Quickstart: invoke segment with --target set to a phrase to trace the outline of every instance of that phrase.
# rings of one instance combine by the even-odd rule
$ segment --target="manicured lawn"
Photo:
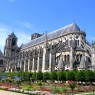
[[[74,93],[74,95],[95,95],[95,94],[92,93],[94,92],[77,92],[79,93]]]

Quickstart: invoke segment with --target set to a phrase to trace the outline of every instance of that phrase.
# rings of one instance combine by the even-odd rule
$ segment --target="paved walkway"
[[[28,95],[26,94],[17,93],[9,91],[8,91],[0,90],[0,95]]]
[[[95,94],[92,93],[94,92],[88,92],[90,93],[86,93],[74,94],[75,95],[83,95],[90,94],[93,95],[91,94],[95,95]]]

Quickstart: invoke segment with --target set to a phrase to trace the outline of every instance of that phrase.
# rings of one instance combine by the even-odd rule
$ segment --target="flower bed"
[[[24,86],[20,87],[12,85],[11,86],[8,84],[4,84],[0,85],[0,89],[5,90],[6,90],[22,93],[36,94],[41,95],[43,94],[48,95],[53,95],[52,93],[56,93],[54,95],[58,95],[61,93],[61,94],[66,93],[64,94],[71,93],[72,93],[72,89],[71,89],[67,86],[63,84],[53,84],[49,85],[43,84],[43,86],[41,89],[40,87],[37,83],[33,83],[31,86],[31,89],[28,89],[28,85],[24,84],[22,85]],[[73,92],[75,93],[82,92],[90,92],[95,90],[95,87],[93,86],[87,86],[79,85],[81,86],[77,86],[74,90]],[[68,85],[73,85],[74,82],[70,81]],[[27,88],[24,88],[25,87]]]
[[[15,92],[24,93],[29,94],[33,94],[44,95],[42,94],[49,95],[53,95],[48,91],[51,91],[47,89],[39,90],[34,89],[36,90],[34,91],[29,90],[31,91],[28,90],[25,90],[20,87],[15,86],[11,86],[11,88],[9,85],[6,84],[0,85],[0,89],[5,90],[7,90]]]

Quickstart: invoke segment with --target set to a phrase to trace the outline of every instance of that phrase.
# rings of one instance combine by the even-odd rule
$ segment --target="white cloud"
[[[9,31],[5,29],[0,27],[0,49],[3,51],[5,43],[5,39],[6,39],[9,33]],[[5,32],[5,30],[6,30],[6,31]]]
[[[19,45],[24,44],[30,41],[30,37],[32,37],[30,35],[24,32],[19,31],[15,33],[16,32],[14,32],[18,38],[18,46],[21,46]]]
[[[5,41],[8,36],[9,35],[13,32],[11,27],[8,26],[0,23],[0,48],[2,52],[3,52],[5,44]],[[15,34],[18,38],[18,46],[19,46],[23,43],[28,43],[26,42],[30,41],[30,35],[27,33],[20,30],[15,29],[14,34],[15,32]]]
[[[2,28],[0,28],[0,31],[4,32],[8,31],[6,29]]]

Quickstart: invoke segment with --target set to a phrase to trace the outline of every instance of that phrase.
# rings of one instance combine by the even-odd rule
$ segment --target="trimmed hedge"
[[[32,81],[42,80],[45,81],[50,80],[54,81],[55,80],[62,81],[71,80],[76,81],[87,82],[91,82],[91,83],[95,81],[95,72],[90,70],[82,70],[84,71],[80,70],[82,71],[65,71],[51,72],[43,72],[45,73],[41,72],[19,72],[7,73],[5,72],[4,74],[4,72],[0,74],[7,76],[6,75],[11,77],[12,78],[15,76],[19,76],[23,77],[24,81],[29,81],[31,77]]]

